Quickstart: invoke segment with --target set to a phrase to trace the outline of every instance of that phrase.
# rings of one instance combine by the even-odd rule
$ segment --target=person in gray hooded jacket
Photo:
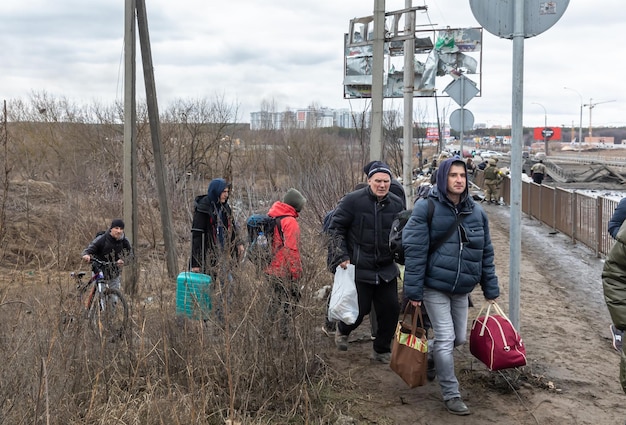
[[[468,191],[466,165],[458,156],[443,161],[438,168],[436,186],[431,189],[428,197],[434,201],[434,213],[429,227],[428,222],[428,199],[421,199],[416,202],[412,214],[403,231],[403,244],[405,255],[404,291],[411,304],[418,307],[423,301],[435,334],[430,348],[445,405],[449,412],[458,415],[466,415],[471,413],[460,397],[459,384],[455,375],[453,352],[454,347],[464,344],[467,336],[468,298],[473,289],[480,283],[485,299],[494,301],[499,295],[499,286],[494,263],[494,251],[490,237],[487,215],[480,205],[474,202]],[[431,243],[449,235],[433,253],[429,252]],[[447,231],[452,228],[456,229],[451,233]]]

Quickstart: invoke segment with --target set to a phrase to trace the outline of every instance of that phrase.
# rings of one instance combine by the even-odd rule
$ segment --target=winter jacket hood
[[[452,165],[462,165],[467,175],[467,167],[464,161],[460,157],[456,156],[442,161],[437,171],[436,185],[440,194],[444,196],[448,200],[447,193],[448,175]],[[461,204],[467,199],[469,192],[467,183],[464,191],[461,195]]]
[[[274,254],[271,262],[265,271],[269,275],[279,278],[293,280],[297,280],[301,278],[302,274],[302,267],[301,258],[299,250],[300,238],[300,228],[296,219],[299,215],[293,206],[277,200],[269,209],[268,214],[271,217],[278,218],[272,239],[272,251]]]

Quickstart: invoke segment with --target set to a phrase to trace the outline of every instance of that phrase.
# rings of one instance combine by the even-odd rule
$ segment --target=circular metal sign
[[[464,109],[457,109],[451,113],[450,118],[450,125],[452,129],[459,132],[464,131],[469,131],[473,129],[474,121],[474,117],[470,110]]]
[[[470,5],[473,15],[483,28],[489,32],[501,38],[513,39],[514,29],[515,0],[470,0]],[[524,14],[524,38],[529,38],[542,33],[551,27],[561,18],[568,6],[570,0],[556,0],[552,1],[540,0],[517,0],[523,2]]]

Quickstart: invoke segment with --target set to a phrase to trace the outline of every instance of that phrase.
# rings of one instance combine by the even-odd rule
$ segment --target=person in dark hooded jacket
[[[244,251],[243,241],[239,239],[237,227],[233,219],[232,212],[228,202],[230,191],[230,186],[225,179],[217,178],[211,181],[208,187],[207,195],[201,195],[196,197],[194,205],[194,212],[192,224],[192,248],[191,271],[212,275],[214,279],[218,271],[217,267],[220,261],[227,261],[242,258]]]
[[[458,156],[444,160],[439,166],[436,185],[428,194],[435,206],[430,227],[428,223],[428,199],[418,200],[403,232],[403,243],[405,258],[404,291],[411,304],[417,307],[424,303],[434,332],[434,338],[429,348],[431,352],[445,405],[449,412],[458,415],[468,415],[469,410],[462,400],[455,372],[453,352],[454,347],[465,343],[467,334],[468,298],[474,287],[480,283],[485,299],[495,302],[499,295],[499,286],[494,263],[494,250],[491,242],[487,215],[481,206],[474,202],[468,191],[466,165]],[[433,252],[429,252],[431,243],[445,236],[461,216],[455,231]]]

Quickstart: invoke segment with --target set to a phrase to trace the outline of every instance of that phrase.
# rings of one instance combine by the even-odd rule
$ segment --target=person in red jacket
[[[300,227],[297,219],[299,214],[306,204],[306,199],[298,190],[291,188],[285,194],[282,201],[275,202],[268,211],[268,215],[277,219],[272,240],[272,252],[273,256],[269,266],[265,269],[265,273],[274,287],[277,303],[281,304],[286,315],[293,311],[294,306],[300,300],[300,293],[297,282],[302,278],[302,266],[299,248],[300,240]]]

